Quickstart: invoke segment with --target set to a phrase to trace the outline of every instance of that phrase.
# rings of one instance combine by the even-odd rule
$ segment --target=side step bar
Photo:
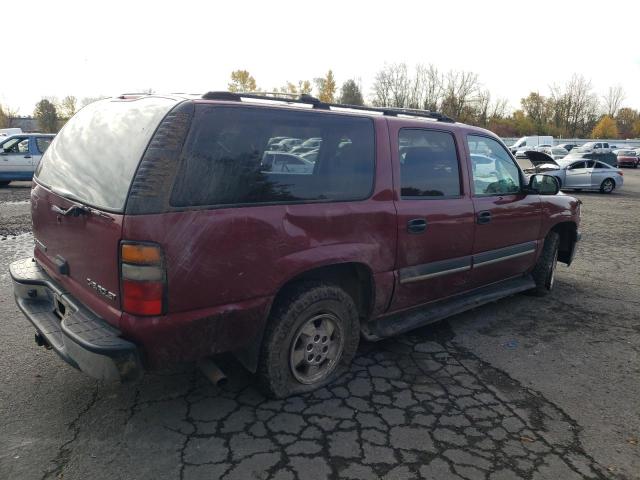
[[[512,295],[535,288],[535,283],[531,275],[527,275],[488,286],[480,288],[454,298],[440,301],[405,312],[379,318],[362,327],[362,336],[369,341],[376,341],[403,333],[441,320],[448,317],[500,299]]]

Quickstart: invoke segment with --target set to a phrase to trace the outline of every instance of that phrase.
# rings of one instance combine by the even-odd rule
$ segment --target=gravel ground
[[[28,255],[33,247],[28,210],[29,183],[0,189],[0,318],[3,340],[0,344],[0,479],[141,479],[220,479],[426,478],[433,479],[640,479],[640,275],[639,250],[640,170],[625,170],[625,187],[613,194],[579,193],[583,206],[583,237],[574,266],[559,268],[555,293],[544,299],[518,295],[385,342],[362,345],[352,369],[329,388],[283,401],[268,401],[253,387],[253,379],[230,358],[221,362],[231,379],[223,390],[215,388],[190,366],[146,375],[137,385],[122,386],[96,382],[64,364],[51,352],[35,346],[32,329],[14,305],[7,265],[15,259]]]

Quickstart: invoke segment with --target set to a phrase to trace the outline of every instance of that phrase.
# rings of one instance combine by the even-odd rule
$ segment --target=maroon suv
[[[454,122],[445,116],[430,112],[329,105],[307,96],[294,101],[212,92],[201,97],[169,96],[125,96],[93,103],[74,116],[52,142],[36,172],[31,197],[35,255],[10,265],[18,305],[36,329],[36,342],[54,349],[64,360],[95,378],[124,380],[138,377],[142,371],[182,361],[196,361],[230,351],[277,397],[307,391],[327,383],[352,360],[361,337],[372,341],[400,333],[526,289],[542,294],[553,287],[556,261],[571,264],[579,237],[580,201],[559,193],[555,178],[534,174],[528,183],[504,144],[491,132]]]

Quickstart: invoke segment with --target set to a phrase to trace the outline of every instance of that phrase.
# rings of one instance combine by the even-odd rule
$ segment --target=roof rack
[[[405,108],[385,107],[371,107],[367,106],[322,102],[317,98],[307,94],[294,94],[274,92],[257,92],[239,93],[224,91],[210,91],[202,96],[203,99],[212,100],[240,101],[243,99],[250,99],[279,101],[287,103],[294,103],[312,105],[312,108],[328,110],[332,108],[345,109],[362,111],[377,112],[387,116],[400,116],[398,115],[417,117],[422,117],[449,123],[455,123],[455,120],[443,114],[426,110]]]

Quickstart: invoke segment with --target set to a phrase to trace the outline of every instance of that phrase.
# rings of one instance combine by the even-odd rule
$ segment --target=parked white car
[[[20,134],[10,136],[0,140],[0,187],[8,185],[11,181],[26,180],[31,180],[35,170],[43,154],[55,136],[54,134]]]

